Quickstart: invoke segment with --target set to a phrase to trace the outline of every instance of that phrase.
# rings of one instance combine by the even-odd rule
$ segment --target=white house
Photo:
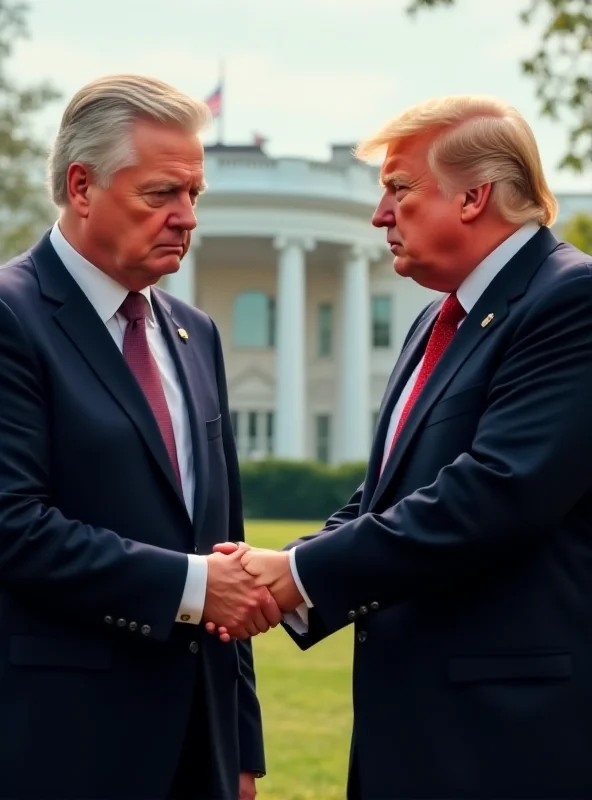
[[[206,149],[207,193],[200,199],[197,231],[180,272],[166,280],[166,288],[212,315],[222,335],[234,428],[241,459],[271,456],[294,459],[315,459],[336,463],[366,459],[383,391],[405,335],[416,314],[436,295],[394,274],[391,252],[386,248],[384,232],[373,229],[369,221],[380,195],[377,170],[352,158],[350,145],[333,146],[331,160],[320,162],[297,158],[269,158],[260,147],[217,145]],[[559,224],[580,209],[592,213],[592,195],[559,196],[562,212]]]

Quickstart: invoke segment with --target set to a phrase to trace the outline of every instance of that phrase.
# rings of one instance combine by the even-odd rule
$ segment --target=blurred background
[[[378,168],[355,161],[352,146],[404,107],[433,95],[472,93],[497,95],[519,108],[535,131],[548,179],[561,205],[555,233],[592,253],[592,2],[588,0],[333,0],[215,0],[108,0],[84,5],[76,0],[0,0],[0,254],[4,260],[30,245],[56,217],[45,193],[45,158],[67,100],[81,85],[102,74],[135,71],[158,77],[209,103],[215,120],[205,136],[208,191],[199,201],[197,230],[180,272],[162,284],[170,291],[210,313],[221,330],[225,350],[234,429],[242,465],[249,541],[276,548],[317,527],[361,481],[382,394],[408,327],[432,294],[395,275],[383,235],[371,229],[370,218],[379,197]],[[256,642],[259,682],[266,722],[269,775],[259,786],[263,800],[335,800],[343,797],[350,726],[350,638],[347,632],[302,655],[280,630]]]

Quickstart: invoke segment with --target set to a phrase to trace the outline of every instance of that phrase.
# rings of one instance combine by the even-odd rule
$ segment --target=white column
[[[339,438],[336,446],[340,462],[362,461],[367,459],[369,453],[371,428],[370,397],[370,310],[369,265],[373,252],[367,249],[355,246],[349,250],[344,264],[341,335],[340,400],[341,411],[340,415]]]
[[[200,244],[200,238],[195,235],[192,239],[190,247],[187,253],[181,262],[180,268],[177,272],[167,276],[166,289],[178,298],[192,305],[197,305],[197,266],[198,260],[197,255]]]
[[[275,241],[275,246],[278,251],[278,282],[276,306],[276,373],[277,377],[276,408],[275,455],[279,458],[304,460],[306,450],[306,369],[305,365],[306,325],[306,252],[313,249],[314,242],[293,238],[280,238]]]

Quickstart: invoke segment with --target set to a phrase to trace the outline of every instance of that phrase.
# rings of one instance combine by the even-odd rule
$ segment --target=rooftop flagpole
[[[224,61],[221,59],[219,67],[219,81],[220,105],[220,109],[218,117],[218,144],[223,144],[223,136],[224,130],[223,123],[225,99],[224,89],[225,73],[225,68]]]

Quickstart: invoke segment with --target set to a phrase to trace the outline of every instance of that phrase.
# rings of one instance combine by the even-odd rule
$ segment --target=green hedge
[[[330,466],[316,462],[301,462],[273,460],[242,462],[241,471],[245,516],[252,519],[279,519],[324,520],[345,504],[364,479],[366,464],[355,463],[338,466]]]

